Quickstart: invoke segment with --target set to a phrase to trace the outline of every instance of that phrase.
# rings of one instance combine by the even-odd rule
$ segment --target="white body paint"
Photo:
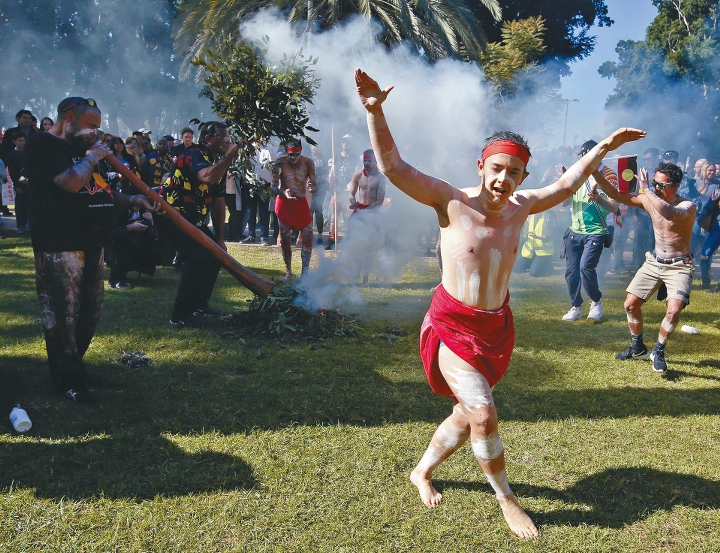
[[[499,250],[492,248],[490,251],[490,257],[489,261],[485,303],[492,305],[497,305],[498,301],[498,287],[497,289],[498,281],[498,272],[500,267],[500,263],[502,258],[502,254]]]
[[[473,370],[465,370],[452,366],[444,370],[444,376],[452,383],[458,399],[464,407],[471,410],[494,405],[494,401],[492,395],[492,391],[487,380],[480,372]]]
[[[458,300],[463,303],[465,299],[465,292],[467,284],[467,275],[465,265],[462,261],[458,261],[456,271],[457,284],[458,294]]]
[[[475,233],[478,239],[483,239],[488,235],[488,231],[486,227],[479,226],[475,228]]]
[[[472,271],[470,278],[469,284],[470,302],[471,305],[477,305],[479,297],[479,293],[481,281],[478,267]]]
[[[628,324],[640,324],[640,321],[636,318],[629,312],[626,312]]]
[[[504,468],[501,472],[491,475],[486,474],[487,479],[496,493],[497,498],[504,498],[509,496],[513,493],[510,488],[506,470]]]
[[[492,461],[501,455],[504,451],[504,447],[498,432],[496,431],[489,435],[486,439],[473,439],[471,443],[473,451],[477,459],[487,461]]]
[[[470,217],[466,215],[460,216],[460,220],[461,224],[465,230],[470,230],[472,227],[472,221]]]

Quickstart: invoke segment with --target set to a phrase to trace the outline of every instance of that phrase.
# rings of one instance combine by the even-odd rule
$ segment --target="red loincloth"
[[[356,203],[354,208],[351,214],[351,216],[357,214],[358,210],[362,210],[367,209],[371,207],[371,204],[364,204]]]
[[[293,199],[287,199],[283,194],[276,196],[275,212],[281,224],[286,228],[292,230],[301,230],[312,223],[312,217],[306,197],[297,197]]]
[[[454,397],[453,393],[441,372],[438,363],[438,352],[441,341],[454,353],[478,370],[487,380],[491,388],[499,381],[507,370],[514,345],[514,325],[512,313],[509,304],[509,292],[502,307],[496,311],[484,311],[466,305],[449,295],[441,284],[436,291],[422,325],[420,339],[420,354],[430,386],[434,393]]]

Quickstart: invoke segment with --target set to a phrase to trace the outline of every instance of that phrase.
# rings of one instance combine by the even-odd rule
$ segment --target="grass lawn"
[[[4,552],[77,552],[306,551],[311,552],[720,551],[720,297],[696,289],[682,322],[698,327],[700,335],[674,334],[666,350],[671,372],[666,379],[652,372],[649,361],[619,362],[612,357],[628,345],[628,333],[622,305],[627,277],[608,277],[603,287],[605,315],[602,321],[561,322],[569,304],[561,270],[549,278],[515,277],[511,286],[518,344],[508,373],[495,390],[511,485],[542,533],[536,541],[522,542],[508,530],[493,495],[467,444],[435,472],[435,485],[445,494],[442,505],[430,511],[421,504],[408,478],[436,427],[450,412],[451,400],[431,394],[419,360],[417,332],[439,275],[434,259],[418,258],[395,285],[376,283],[363,291],[366,303],[356,311],[363,328],[357,338],[284,344],[241,337],[219,320],[200,330],[178,330],[167,323],[179,276],[170,268],[160,268],[154,278],[143,277],[133,290],[107,290],[103,320],[85,360],[90,371],[104,378],[98,406],[76,405],[60,397],[51,385],[41,332],[29,238],[9,238],[0,242],[0,410],[0,550]],[[265,277],[278,279],[284,273],[278,248],[239,247],[231,250],[242,263]],[[250,294],[223,271],[212,304],[229,312],[246,307]],[[7,417],[14,401],[21,401],[35,425],[26,436],[14,433]],[[646,343],[653,344],[665,309],[653,299],[646,306]],[[122,352],[145,351],[153,364],[132,370],[118,361]],[[391,341],[376,335],[403,329],[407,334]]]

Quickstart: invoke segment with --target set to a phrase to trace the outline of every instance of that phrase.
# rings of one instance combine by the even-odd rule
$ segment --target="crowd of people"
[[[300,245],[301,275],[309,271],[313,245],[335,248],[342,218],[352,228],[353,219],[384,204],[387,180],[415,201],[433,208],[437,215],[442,278],[421,328],[420,354],[432,391],[453,398],[453,411],[438,428],[410,478],[425,505],[435,507],[443,498],[431,481],[432,472],[469,438],[475,457],[494,490],[509,527],[520,537],[531,538],[539,533],[510,490],[492,390],[508,368],[515,340],[509,288],[511,272],[529,271],[533,277],[553,274],[553,257],[563,257],[571,309],[561,318],[569,323],[582,317],[583,292],[590,298],[589,320],[604,317],[598,267],[609,272],[631,268],[634,272],[624,305],[632,342],[614,357],[623,361],[651,358],[654,371],[666,373],[665,347],[689,301],[696,258],[700,259],[701,287],[709,290],[711,259],[720,243],[718,216],[720,194],[714,164],[700,158],[691,171],[684,171],[675,150],[645,149],[638,171],[607,155],[624,144],[644,138],[645,131],[624,128],[601,140],[584,142],[577,150],[564,146],[552,154],[541,173],[524,137],[506,130],[489,136],[476,162],[480,185],[460,188],[420,172],[403,159],[386,123],[382,105],[392,87],[384,89],[359,69],[355,75],[359,98],[366,110],[372,148],[359,155],[352,151],[352,135],[343,136],[341,153],[330,161],[315,146],[307,158],[298,140],[278,146],[269,141],[257,144],[253,179],[241,179],[232,171],[242,146],[231,141],[224,122],[203,123],[197,133],[184,127],[178,140],[169,135],[153,140],[151,131],[142,127],[125,139],[100,132],[101,110],[92,98],[70,97],[59,102],[56,121],[44,118],[40,129],[29,110],[18,111],[17,126],[4,132],[1,152],[3,178],[11,184],[18,235],[29,227],[35,258],[37,290],[51,377],[58,390],[73,402],[94,402],[93,379],[82,364],[103,310],[105,264],[110,265],[110,288],[129,288],[128,271],[152,273],[158,263],[174,262],[183,268],[169,323],[183,327],[201,327],[203,318],[219,314],[209,303],[221,264],[209,251],[165,219],[162,205],[137,192],[141,186],[155,189],[178,216],[226,252],[226,240],[266,246],[279,242],[288,282],[292,277],[292,245]],[[667,302],[656,345],[649,351],[643,338],[643,303],[657,292]],[[529,169],[537,170],[539,181],[529,187]],[[329,232],[327,243],[322,239],[326,221]]]

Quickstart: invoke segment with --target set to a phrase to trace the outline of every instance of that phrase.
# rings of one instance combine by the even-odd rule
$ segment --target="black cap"
[[[589,140],[584,143],[581,146],[579,154],[580,156],[584,156],[588,152],[597,145],[597,142],[593,140]]]
[[[57,110],[59,114],[61,114],[77,106],[84,105],[88,105],[97,108],[97,104],[92,98],[74,97],[68,97],[60,102]]]

